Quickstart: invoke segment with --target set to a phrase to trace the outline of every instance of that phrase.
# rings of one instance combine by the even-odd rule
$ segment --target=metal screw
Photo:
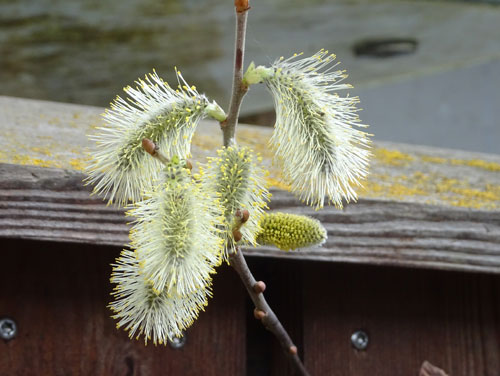
[[[170,338],[168,341],[169,345],[174,349],[179,349],[183,347],[185,345],[186,341],[186,335],[184,332],[182,337],[173,337],[170,341]]]
[[[14,338],[17,334],[17,326],[14,320],[13,320],[9,318],[4,318],[0,319],[0,338],[4,339],[5,340],[10,340]]]
[[[351,336],[351,343],[354,348],[358,350],[365,350],[368,346],[369,342],[369,338],[367,333],[361,330],[359,330],[354,332]]]

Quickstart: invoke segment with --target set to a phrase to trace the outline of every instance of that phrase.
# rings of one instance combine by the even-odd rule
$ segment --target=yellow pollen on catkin
[[[288,251],[320,244],[324,243],[327,237],[327,234],[325,229],[318,220],[307,216],[277,212],[279,213],[265,213],[260,222],[261,230],[257,237],[257,242],[262,245],[272,245],[282,250]]]

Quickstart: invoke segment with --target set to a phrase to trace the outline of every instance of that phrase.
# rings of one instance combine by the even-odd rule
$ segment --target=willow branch
[[[247,290],[247,291],[255,306],[254,316],[261,321],[264,326],[277,338],[285,352],[296,368],[299,375],[309,376],[308,372],[299,358],[297,348],[292,341],[290,337],[273,311],[269,306],[263,294],[266,285],[261,281],[257,282],[249,269],[241,250],[238,251],[229,255],[230,265],[236,270]]]
[[[229,261],[231,266],[237,271],[251,298],[255,306],[254,314],[257,319],[261,320],[262,324],[277,338],[285,352],[295,366],[299,374],[305,376],[310,376],[299,358],[297,348],[293,343],[290,337],[275,314],[269,306],[263,295],[265,288],[265,284],[261,281],[257,282],[249,269],[244,257],[241,251],[238,250],[229,254]],[[242,100],[248,90],[248,86],[242,83],[247,15],[249,9],[248,0],[235,0],[236,22],[236,30],[235,51],[234,68],[231,98],[227,118],[221,122],[221,127],[223,134],[223,140],[224,146],[229,146],[235,143],[235,132]],[[236,242],[241,239],[241,235],[240,228],[248,218],[248,210],[236,212],[237,225],[233,230],[233,237]]]
[[[235,48],[234,69],[232,87],[232,91],[227,119],[220,124],[223,132],[223,138],[224,146],[228,146],[235,143],[235,132],[242,100],[248,89],[248,87],[242,83],[243,73],[244,54],[247,17],[248,9],[249,11],[248,1],[240,1],[235,1],[236,19],[236,33]]]

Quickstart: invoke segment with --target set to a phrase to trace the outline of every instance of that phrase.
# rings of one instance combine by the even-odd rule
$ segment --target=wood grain
[[[304,278],[304,332],[305,364],[313,375],[366,375],[375,376],[418,375],[422,363],[427,360],[454,376],[494,376],[500,374],[500,363],[498,355],[500,351],[500,280],[498,276],[435,271],[376,268],[369,266],[318,263],[309,263]],[[369,336],[368,348],[363,351],[354,350],[350,342],[351,334],[357,330],[364,330]]]
[[[119,248],[2,239],[2,272],[0,276],[0,317],[8,316],[16,320],[19,330],[18,336],[9,342],[0,341],[0,375],[19,376],[100,375],[104,376],[117,375],[137,376],[144,375],[245,375],[245,321],[244,292],[232,270],[225,265],[216,276],[214,287],[214,296],[206,309],[188,332],[186,345],[177,351],[167,346],[144,346],[144,342],[130,340],[124,330],[117,330],[106,306],[109,302],[111,286],[109,282],[110,264],[119,253]]]
[[[357,188],[361,198],[410,203],[431,204],[447,207],[457,207],[496,211],[500,209],[500,156],[413,145],[390,143],[377,141],[374,145],[369,178],[363,182],[364,188]],[[102,125],[103,108],[6,97],[0,96],[0,163],[82,170],[89,156],[86,152],[93,147],[87,136],[95,132],[94,128]],[[279,163],[272,163],[274,155],[268,144],[273,128],[239,124],[236,136],[239,144],[249,146],[261,154],[263,166],[271,172],[268,181],[273,187],[288,188],[282,181]],[[202,121],[197,128],[192,144],[193,161],[204,162],[206,156],[214,156],[216,149],[221,147],[221,134],[219,124],[213,121]]]
[[[303,309],[303,267],[304,263],[293,260],[273,260],[258,258],[251,258],[248,264],[257,280],[263,280],[267,287],[264,294],[270,306],[274,311],[298,349],[298,356],[303,360],[303,319],[302,315]],[[297,370],[284,353],[282,348],[275,337],[263,327],[260,321],[256,320],[252,314],[247,319],[248,330],[247,332],[248,376],[273,375],[271,376],[292,375]],[[254,305],[248,301],[248,310],[252,312]]]
[[[246,248],[245,254],[257,256],[386,265],[495,273],[500,273],[500,213],[496,211],[474,210],[470,209],[364,199],[340,211],[330,207],[318,212],[305,207],[288,192],[274,190],[270,209],[311,215],[321,220],[327,229],[329,238],[325,246],[293,252],[283,252],[270,247]],[[118,246],[123,248],[128,242],[128,224],[131,219],[124,216],[123,210],[105,205],[99,197],[89,195],[90,189],[81,183],[83,175],[77,171],[7,164],[0,164],[0,237],[44,240]]]

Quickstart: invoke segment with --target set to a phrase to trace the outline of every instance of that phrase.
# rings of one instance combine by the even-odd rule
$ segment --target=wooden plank
[[[263,280],[266,284],[265,297],[286,330],[299,350],[299,356],[302,357],[303,347],[302,334],[303,322],[302,314],[303,310],[303,263],[293,260],[273,260],[257,258],[252,258],[249,262],[249,266],[257,280]],[[253,316],[253,305],[248,298],[248,310],[252,311],[252,314],[248,316],[248,348],[248,359],[249,363],[248,376],[273,375],[295,375],[295,367],[285,355],[281,346],[273,335],[257,320]]]
[[[298,348],[301,358],[303,349],[302,334],[303,321],[302,314],[303,306],[302,291],[302,269],[303,263],[290,260],[280,260],[253,258],[248,260],[249,267],[257,280],[263,280],[266,284],[265,298]],[[247,376],[276,375],[295,375],[295,367],[284,353],[282,348],[275,337],[253,315],[254,304],[247,297]]]
[[[16,320],[19,330],[17,337],[8,342],[0,341],[0,375],[7,375],[107,375],[175,375],[245,375],[246,328],[245,319],[244,288],[237,282],[237,276],[226,266],[222,266],[214,281],[214,297],[187,334],[187,341],[183,348],[175,350],[168,346],[144,346],[144,342],[131,340],[123,330],[117,330],[106,306],[110,299],[109,293],[111,289],[109,282],[110,264],[119,253],[120,248],[79,245],[71,245],[71,253],[67,244],[2,239],[2,272],[0,276],[0,317],[8,316]]]
[[[370,169],[371,173],[360,193],[360,197],[380,200],[462,207],[500,212],[500,155],[473,153],[419,146],[378,142],[374,146],[374,154]],[[93,128],[101,124],[102,108],[5,97],[0,96],[0,163],[82,170],[87,158],[85,151],[90,145],[86,135],[93,132]],[[262,154],[264,164],[270,171],[269,184],[281,189],[288,189],[281,181],[279,168],[272,164],[273,155],[267,144],[273,128],[240,125],[237,134],[239,143],[250,146]],[[217,122],[205,121],[200,124],[193,140],[192,154],[195,161],[203,161],[206,156],[214,154],[214,150],[221,146],[221,134]]]
[[[500,278],[496,276],[458,273],[445,273],[433,271],[375,268],[368,266],[354,265],[307,263],[304,279],[304,336],[305,364],[313,375],[339,375],[374,376],[417,375],[422,364],[426,360],[453,376],[494,376],[500,374]],[[364,330],[369,336],[368,346],[365,351],[354,350],[350,340],[351,334],[358,330]]]
[[[324,222],[330,237],[324,247],[286,253],[265,247],[244,250],[250,255],[318,260],[500,273],[500,156],[477,154],[407,145],[376,144],[369,178],[357,204],[347,205],[342,211],[329,207],[317,212],[303,205],[289,193],[281,182],[278,168],[272,165],[272,156],[266,144],[273,129],[242,125],[239,129],[240,142],[251,146],[262,153],[265,165],[272,171],[269,180],[273,190],[271,209],[312,215]],[[3,136],[0,141],[0,237],[33,239],[124,246],[128,241],[127,220],[120,209],[105,206],[99,197],[89,196],[90,188],[82,185],[82,168],[85,162],[84,150],[89,146],[85,133],[92,131],[92,127],[99,125],[101,108],[0,97],[0,108],[5,114],[0,119],[0,128]],[[193,142],[193,159],[200,161],[220,145],[220,134],[217,123],[203,122]]]
[[[256,256],[374,264],[500,273],[500,215],[495,211],[477,210],[455,207],[443,207],[413,203],[380,201],[372,199],[363,199],[341,211],[330,207],[318,212],[304,206],[289,193],[281,190],[273,190],[273,199],[270,205],[271,209],[299,213],[303,213],[319,218],[328,230],[329,239],[323,247],[310,248],[295,252],[283,252],[270,247],[248,248],[244,250],[247,254]],[[91,189],[82,185],[83,175],[78,171],[4,164],[0,166],[0,238],[19,238],[107,245],[124,246],[128,243],[128,220],[122,210],[104,204],[100,198],[89,195]]]

